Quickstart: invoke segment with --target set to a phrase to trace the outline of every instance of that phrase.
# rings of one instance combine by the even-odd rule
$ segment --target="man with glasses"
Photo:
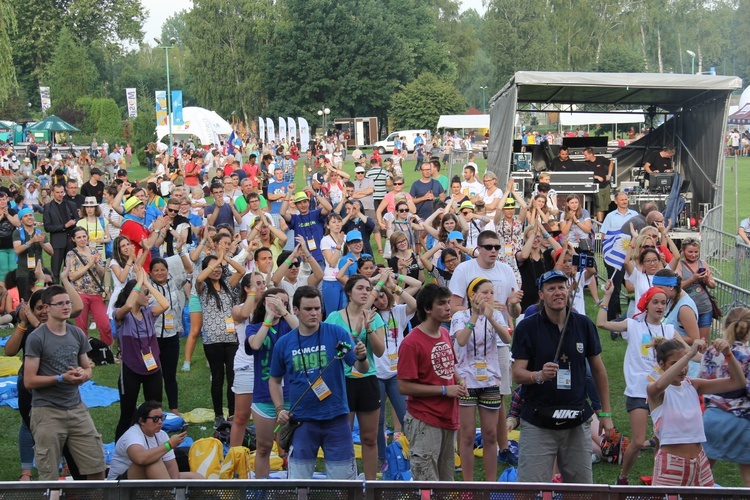
[[[432,178],[432,164],[423,164],[420,169],[421,173],[421,177],[411,185],[410,193],[416,206],[416,214],[422,219],[427,219],[434,211],[434,200],[445,200],[445,192],[439,182]]]
[[[568,483],[592,483],[590,420],[593,412],[586,399],[586,361],[589,362],[597,392],[600,396],[603,412],[598,415],[600,428],[607,432],[613,429],[607,374],[600,356],[601,348],[595,324],[585,315],[572,312],[566,326],[568,295],[568,278],[561,270],[545,272],[538,280],[538,294],[541,301],[541,311],[519,322],[513,336],[513,381],[525,386],[525,400],[521,410],[521,431],[524,439],[520,441],[518,475],[518,482],[549,482],[552,476],[555,459],[562,475],[562,481]]]
[[[53,285],[43,292],[42,300],[48,320],[29,335],[25,346],[24,384],[32,393],[31,431],[35,442],[36,467],[41,481],[56,481],[59,475],[58,468],[62,455],[62,444],[67,445],[81,474],[92,480],[103,480],[106,467],[101,436],[98,432],[85,404],[82,402],[79,387],[93,377],[87,354],[91,349],[87,337],[81,329],[66,322],[70,318],[72,303],[68,294],[63,286]]]
[[[375,190],[375,185],[373,180],[365,176],[365,168],[361,166],[357,166],[355,169],[355,178],[353,182],[354,186],[354,192],[351,198],[354,200],[359,200],[362,204],[366,215],[373,220],[375,219],[375,211],[374,198],[373,194]]]
[[[221,224],[227,224],[233,227],[235,222],[240,225],[242,218],[232,202],[226,202],[224,195],[224,189],[221,184],[215,184],[211,186],[211,192],[214,199],[214,204],[208,205],[204,210],[207,221],[207,225],[217,226]]]
[[[175,255],[176,243],[175,238],[175,234],[182,238],[187,242],[191,241],[192,237],[189,219],[179,214],[181,202],[178,199],[170,198],[167,203],[166,212],[166,220],[168,224],[166,227],[166,235],[160,252],[163,257],[169,257]]]

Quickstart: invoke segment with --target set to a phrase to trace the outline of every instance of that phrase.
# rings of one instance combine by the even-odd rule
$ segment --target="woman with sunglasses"
[[[284,249],[288,238],[286,234],[272,224],[264,217],[257,217],[253,222],[251,231],[247,234],[247,241],[250,242],[256,240],[260,241],[261,247],[270,248],[274,263]]]
[[[274,441],[274,429],[277,424],[277,416],[283,410],[289,411],[289,380],[284,381],[284,406],[275,407],[271,398],[268,383],[268,378],[264,373],[270,365],[274,347],[280,338],[296,328],[298,324],[298,319],[289,312],[289,297],[286,292],[279,288],[268,289],[259,297],[251,322],[246,329],[246,339],[241,349],[254,358],[254,383],[252,409],[253,421],[256,429],[257,445],[255,464],[255,478],[260,479],[268,478],[270,471],[270,454]]]
[[[406,234],[409,248],[414,249],[418,242],[416,236],[416,232],[424,230],[423,222],[418,216],[414,215],[414,212],[410,212],[410,208],[407,202],[403,200],[398,200],[395,209],[395,214],[391,214],[387,217],[388,223],[386,233],[389,240],[393,233],[397,231]],[[396,250],[392,245],[391,251],[392,253]]]
[[[404,338],[404,333],[416,311],[416,301],[413,296],[396,283],[399,277],[386,270],[381,275],[381,281],[384,285],[375,298],[373,305],[384,324],[384,332],[385,348],[382,355],[375,357],[375,362],[380,391],[380,409],[377,439],[378,456],[381,466],[385,461],[386,437],[386,398],[390,402],[397,420],[402,429],[406,408],[405,396],[401,395],[398,389],[397,379],[398,359],[398,350]],[[402,303],[396,305],[396,296]]]
[[[128,429],[142,386],[145,400],[161,401],[162,397],[162,386],[163,376],[161,370],[160,351],[155,328],[155,318],[169,308],[169,302],[150,282],[146,273],[141,266],[135,269],[136,279],[128,282],[118,296],[115,306],[115,319],[117,326],[117,333],[122,355],[121,371],[118,386],[120,390],[120,418],[116,429],[115,440],[119,439]],[[152,294],[157,303],[149,306],[149,294]]]
[[[682,278],[682,286],[694,301],[698,310],[698,324],[701,338],[708,341],[710,329],[713,318],[713,307],[708,290],[716,288],[716,283],[709,268],[708,263],[700,259],[700,241],[696,238],[690,237],[681,241],[681,253],[670,263],[670,267]]]
[[[393,190],[387,193],[379,205],[376,210],[377,221],[381,230],[386,230],[387,226],[384,218],[384,214],[393,214],[396,210],[396,203],[402,199],[407,203],[407,212],[416,213],[416,207],[412,201],[412,197],[408,192],[403,191],[405,179],[401,176],[395,176],[393,179]]]
[[[497,233],[504,246],[504,252],[500,252],[497,259],[505,263],[510,266],[514,273],[519,287],[521,284],[521,276],[519,272],[515,256],[523,247],[523,226],[526,219],[527,206],[522,197],[514,189],[514,180],[510,178],[504,194],[500,201],[501,210],[497,210],[494,219]],[[516,207],[520,207],[519,215],[515,216]]]
[[[362,453],[364,473],[367,480],[376,480],[378,462],[377,444],[378,424],[380,405],[380,393],[374,356],[382,356],[385,348],[384,339],[384,324],[382,318],[371,309],[376,294],[382,289],[384,284],[380,281],[373,289],[368,278],[355,273],[349,280],[344,288],[347,304],[343,309],[331,312],[324,322],[341,326],[351,335],[353,344],[360,341],[365,344],[370,370],[366,373],[361,373],[345,364],[346,386],[350,412],[350,422],[353,426],[355,415],[360,425],[360,434],[362,442]]]
[[[405,275],[418,280],[423,283],[425,274],[419,271],[424,267],[422,263],[417,257],[410,244],[406,233],[397,230],[390,235],[390,241],[392,248],[392,256],[386,261],[394,273]]]
[[[174,450],[182,444],[187,434],[187,430],[170,436],[161,428],[165,417],[161,403],[155,400],[148,400],[138,407],[134,417],[135,423],[117,440],[107,480],[118,480],[127,479],[131,480],[142,479],[154,480],[163,479],[203,479],[202,475],[196,472],[180,472],[175,455]]]
[[[69,279],[81,297],[84,305],[82,313],[76,319],[76,324],[83,332],[88,332],[89,320],[89,311],[99,329],[101,340],[108,345],[112,345],[113,339],[107,309],[103,301],[103,288],[101,284],[105,273],[105,269],[101,262],[102,256],[99,251],[90,247],[88,234],[85,228],[78,226],[71,231],[71,238],[76,246],[66,255],[66,266],[69,270]]]

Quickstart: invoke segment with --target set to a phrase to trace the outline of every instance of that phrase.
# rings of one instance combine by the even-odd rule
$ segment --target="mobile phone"
[[[704,274],[702,273],[706,272],[706,268],[702,267],[699,267],[697,271],[698,274]]]
[[[189,423],[188,425],[187,423],[183,425],[180,432],[183,433],[187,432],[189,428]]]

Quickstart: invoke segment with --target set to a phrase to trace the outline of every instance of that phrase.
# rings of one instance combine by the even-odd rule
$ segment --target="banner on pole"
[[[259,121],[258,136],[260,140],[265,142],[265,122],[264,118],[260,117],[259,116]]]
[[[299,133],[301,145],[301,151],[305,152],[309,149],[310,141],[310,132],[308,122],[303,117],[298,117],[299,129]]]
[[[137,118],[137,105],[136,88],[126,88],[126,99],[127,103],[128,115],[131,118]]]
[[[167,96],[166,91],[162,90],[156,90],[155,93],[155,98],[156,116],[157,126],[167,125],[167,118],[168,114],[167,109]]]
[[[184,125],[183,110],[183,95],[181,90],[174,90],[171,92],[172,96],[172,121],[173,125]]]
[[[279,118],[279,141],[282,142],[286,140],[287,136],[286,124],[286,120],[284,118],[280,117]]]
[[[297,131],[295,121],[290,117],[287,118],[288,124],[288,132],[290,144],[296,143],[297,135]]]
[[[51,107],[50,91],[50,87],[40,86],[39,89],[40,89],[41,105],[42,111],[45,111]]]
[[[275,137],[274,124],[273,120],[270,118],[266,118],[267,133],[268,143],[267,145],[270,145],[272,141],[275,141]]]

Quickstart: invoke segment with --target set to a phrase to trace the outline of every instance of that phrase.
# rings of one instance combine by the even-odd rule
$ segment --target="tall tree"
[[[5,101],[17,88],[16,73],[12,58],[12,51],[11,36],[15,36],[17,32],[15,13],[8,0],[0,0],[0,102]]]
[[[51,100],[55,110],[73,107],[77,99],[86,95],[93,89],[98,79],[96,69],[90,60],[86,49],[66,27],[60,31],[58,43],[55,49],[44,81],[49,84]]]
[[[389,114],[395,128],[414,129],[428,128],[434,130],[441,114],[460,114],[466,110],[466,102],[456,87],[452,84],[441,80],[432,73],[422,73],[418,78],[405,86],[397,93],[392,98]]]
[[[162,41],[166,42],[173,38],[176,40],[176,45],[184,49],[184,39],[186,28],[186,23],[185,18],[188,11],[184,9],[167,18],[162,25],[161,36]]]

